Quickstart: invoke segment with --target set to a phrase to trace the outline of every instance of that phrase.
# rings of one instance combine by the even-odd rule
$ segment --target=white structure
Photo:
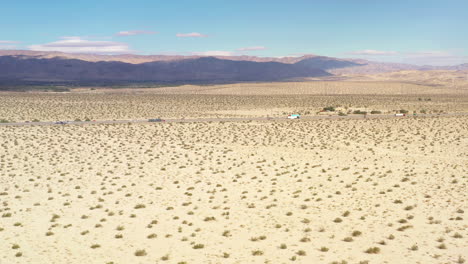
[[[300,115],[298,114],[292,114],[287,117],[289,119],[299,119],[300,117]]]

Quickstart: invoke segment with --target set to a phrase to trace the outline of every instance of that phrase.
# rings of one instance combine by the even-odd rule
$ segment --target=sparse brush
[[[136,250],[134,254],[136,256],[146,256],[147,254],[148,253],[144,250]]]
[[[380,248],[376,247],[370,247],[372,248],[368,248],[365,252],[365,253],[372,254],[376,254],[380,253]]]
[[[252,255],[255,256],[260,256],[264,254],[264,252],[260,250],[254,250],[253,252],[252,250]]]
[[[203,249],[204,247],[204,245],[202,244],[195,244],[193,247],[193,249]]]

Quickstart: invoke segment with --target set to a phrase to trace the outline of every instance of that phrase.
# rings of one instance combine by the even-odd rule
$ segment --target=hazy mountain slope
[[[396,82],[417,83],[427,85],[432,85],[449,87],[464,88],[468,88],[468,70],[463,71],[445,70],[432,70],[428,71],[405,71],[382,73],[371,75],[354,75],[348,80],[359,81],[378,81],[387,82],[391,81]]]
[[[115,61],[136,64],[159,61],[175,61],[180,60],[201,58],[207,56],[193,55],[141,55],[131,54],[109,55],[82,53],[74,53],[52,52],[40,51],[18,50],[0,50],[0,56],[25,56],[37,58],[54,58],[58,57],[68,59],[76,59],[93,62],[104,61]],[[268,62],[278,62],[292,64],[307,58],[318,57],[314,55],[307,55],[299,57],[260,57],[243,55],[241,56],[211,56],[219,59],[239,61]]]
[[[205,83],[255,81],[277,81],[295,78],[320,77],[334,75],[364,75],[406,71],[451,70],[468,70],[468,64],[441,67],[429,66],[419,66],[407,64],[374,62],[360,59],[342,59],[330,57],[311,55],[299,57],[289,57],[275,58],[248,56],[222,56],[214,57],[192,56],[142,55],[129,54],[125,55],[70,54],[58,52],[49,52],[10,50],[8,51],[0,51],[0,84],[21,84],[31,82],[51,83],[62,82],[112,83],[127,82],[155,82],[188,83],[192,82]],[[405,78],[405,82],[409,78],[418,78],[414,73]]]
[[[331,75],[323,70],[304,67],[299,65],[274,62],[258,62],[225,60],[209,57],[172,61],[160,61],[138,64],[132,64],[121,62],[92,62],[74,59],[53,58],[49,59],[39,58],[33,58],[26,56],[1,56],[0,61],[0,80],[51,81],[141,81],[168,82],[188,82],[192,81],[211,82],[262,81],[274,81],[297,77],[309,77]]]
[[[304,58],[294,64],[299,65],[305,67],[323,69],[323,70],[338,69],[348,67],[354,67],[364,65],[366,64],[362,64],[358,63],[352,61],[334,58],[322,56],[317,56],[313,57],[308,57]]]
[[[345,74],[374,74],[390,72],[407,71],[421,71],[444,70],[468,70],[468,64],[463,64],[452,66],[436,66],[426,65],[422,66],[407,64],[397,63],[377,62],[364,60],[352,59],[348,61],[358,64],[345,67],[335,68],[326,70],[331,73],[340,75]]]

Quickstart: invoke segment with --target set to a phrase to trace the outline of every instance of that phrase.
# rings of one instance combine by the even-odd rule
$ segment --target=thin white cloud
[[[409,52],[404,54],[411,57],[440,57],[451,56],[452,54],[451,52],[445,51],[420,51],[416,52]]]
[[[121,31],[115,34],[117,36],[126,36],[143,35],[150,35],[159,33],[155,31],[139,30],[133,30],[131,31]]]
[[[27,46],[30,50],[39,51],[54,51],[74,53],[109,53],[113,54],[130,53],[131,51],[128,44],[120,42],[106,41],[92,41],[88,40],[78,37],[72,36],[74,37],[62,37],[61,40],[44,44]]]
[[[0,44],[16,44],[21,43],[19,41],[15,41],[5,40],[0,40]]]
[[[177,37],[186,38],[197,38],[208,37],[208,35],[202,34],[197,32],[194,32],[190,33],[180,33],[176,34]]]
[[[267,48],[263,46],[254,46],[250,47],[245,47],[237,49],[237,51],[253,51],[266,50]]]
[[[234,56],[235,54],[234,52],[230,51],[207,51],[203,52],[192,52],[193,55],[206,56]]]
[[[394,51],[384,51],[368,49],[369,50],[364,50],[354,51],[349,54],[357,55],[374,56],[384,56],[395,55],[399,54],[398,52]]]

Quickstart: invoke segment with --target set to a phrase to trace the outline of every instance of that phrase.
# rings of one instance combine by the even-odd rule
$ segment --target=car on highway
[[[159,118],[156,118],[152,119],[148,119],[148,122],[165,122],[165,120]]]
[[[68,123],[67,121],[56,121],[55,124],[59,124],[64,125]]]
[[[292,114],[287,117],[289,119],[299,119],[300,117],[300,115],[298,114]]]

